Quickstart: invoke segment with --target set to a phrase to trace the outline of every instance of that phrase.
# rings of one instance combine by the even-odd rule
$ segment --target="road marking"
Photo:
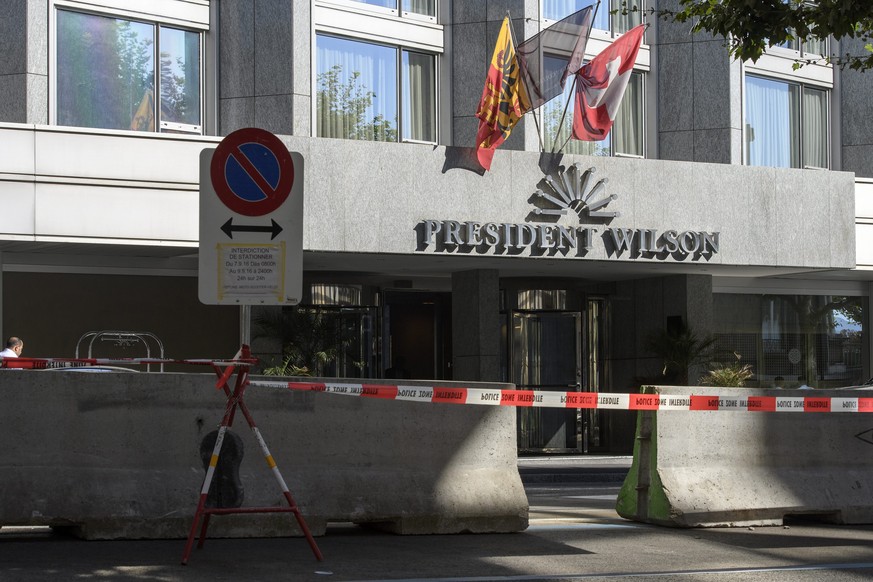
[[[613,578],[698,576],[702,574],[726,574],[832,570],[867,569],[873,569],[873,562],[865,563],[841,563],[775,567],[714,569],[640,572],[583,573],[573,574],[490,576],[473,577],[469,576],[457,577],[390,579],[372,579],[353,581],[354,582],[491,582],[497,581],[516,582],[550,580],[608,579]]]
[[[593,523],[542,523],[529,526],[525,531],[529,532],[542,531],[569,530],[602,529],[622,529],[647,527],[646,525],[640,524],[615,524]]]

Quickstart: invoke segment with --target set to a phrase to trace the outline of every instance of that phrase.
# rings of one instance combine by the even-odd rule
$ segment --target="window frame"
[[[352,0],[313,0],[311,47],[311,136],[318,136],[318,84],[317,39],[322,35],[393,48],[396,52],[397,74],[397,90],[398,138],[395,143],[422,143],[432,145],[439,144],[442,136],[448,128],[442,126],[444,119],[452,117],[445,101],[442,56],[445,52],[445,42],[444,27],[437,22],[442,10],[446,10],[446,3],[436,0],[435,11],[438,16],[433,18],[417,18],[392,14],[388,11]],[[404,51],[429,55],[434,61],[433,113],[434,141],[423,141],[403,138],[402,82],[404,78],[403,63]],[[397,1],[402,7],[402,0]]]
[[[434,54],[423,51],[394,44],[380,43],[368,40],[330,33],[316,32],[313,39],[316,49],[313,53],[314,64],[313,69],[313,137],[330,137],[318,135],[318,77],[320,73],[317,63],[317,47],[318,37],[328,37],[350,42],[373,45],[393,50],[396,75],[395,82],[395,102],[397,118],[396,124],[397,140],[384,143],[413,143],[433,145],[438,144],[439,132],[439,108],[436,104],[436,99],[439,93],[438,87],[439,79],[438,69],[439,61]],[[405,53],[413,53],[426,55],[432,57],[434,62],[434,76],[433,80],[434,88],[433,124],[434,141],[404,138],[405,124],[403,120],[404,115],[403,102],[403,83],[405,76],[403,58]],[[350,139],[348,138],[334,138],[338,139]]]
[[[602,0],[601,5],[597,10],[599,15],[603,9],[606,11],[609,24],[608,30],[596,28],[592,26],[590,38],[601,38],[609,41],[616,38],[626,32],[617,30],[616,23],[616,15],[610,13],[612,10],[621,9],[622,2],[632,2],[636,0]],[[540,2],[540,17],[543,29],[560,20],[547,18],[543,12],[544,2]],[[640,5],[640,20],[643,21],[642,16],[646,8],[647,0],[638,0]],[[617,5],[615,7],[611,6],[613,2]],[[602,5],[606,3],[606,8]],[[582,6],[579,10],[586,7]],[[589,4],[595,3],[591,1]]]
[[[179,7],[171,14],[155,14],[151,3],[135,0],[119,4],[118,0],[107,0],[106,5],[96,10],[93,4],[72,0],[49,0],[49,61],[50,67],[48,101],[49,105],[49,125],[58,126],[58,50],[58,21],[60,11],[149,25],[153,31],[153,49],[154,69],[153,73],[155,130],[149,131],[82,126],[81,129],[103,132],[125,132],[141,136],[162,134],[169,135],[206,135],[207,101],[206,33],[209,29],[209,19],[210,15],[208,2],[197,0],[192,3],[193,7]],[[199,66],[199,125],[162,121],[160,116],[160,33],[162,27],[198,34]]]
[[[369,12],[384,16],[388,16],[422,22],[437,23],[440,6],[440,0],[434,0],[434,15],[432,16],[404,10],[402,8],[404,0],[396,0],[397,8],[391,8],[378,6],[369,4],[362,0],[316,0],[316,4],[327,5],[333,5],[354,11]]]
[[[799,91],[798,119],[789,121],[797,123],[798,130],[795,136],[789,135],[792,147],[797,146],[799,161],[799,166],[786,166],[791,169],[829,170],[833,164],[832,147],[832,116],[833,89],[795,79],[787,79],[746,71],[743,75],[742,81],[743,85],[743,165],[751,166],[748,114],[749,102],[747,88],[747,78],[752,77],[772,82],[798,87]],[[827,139],[825,149],[827,158],[825,167],[812,166],[806,163],[806,152],[804,148],[804,136],[806,129],[804,122],[804,96],[807,89],[815,90],[824,92],[825,96],[826,113],[825,117],[826,125],[823,132]],[[773,166],[753,166],[757,167],[775,167]]]
[[[579,153],[573,152],[562,152],[568,155],[588,155],[594,157],[607,157],[641,159],[646,159],[649,146],[647,137],[648,121],[648,76],[646,71],[635,67],[631,74],[640,79],[640,86],[639,93],[640,97],[639,110],[641,118],[639,140],[642,151],[641,155],[622,152],[617,152],[611,128],[609,135],[609,155]],[[564,123],[569,124],[572,131],[572,118],[573,114],[566,102],[562,100],[561,109],[567,106],[567,113]],[[545,142],[553,141],[555,136],[546,135],[545,121],[540,124],[543,128],[543,138]],[[551,148],[555,146],[548,143],[543,143],[544,147]],[[570,139],[568,143],[574,141]]]

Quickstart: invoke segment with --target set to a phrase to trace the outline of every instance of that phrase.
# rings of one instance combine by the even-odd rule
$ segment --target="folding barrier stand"
[[[212,454],[201,491],[198,504],[181,563],[186,565],[192,549],[198,525],[203,520],[198,543],[198,549],[204,545],[208,526],[211,515],[223,515],[239,513],[277,513],[288,512],[293,513],[317,560],[322,561],[323,556],[311,533],[247,407],[243,399],[245,391],[249,383],[248,377],[249,373],[248,365],[229,366],[223,371],[216,365],[212,366],[219,378],[216,388],[224,390],[227,397],[226,409],[218,431]],[[232,426],[237,408],[241,411],[250,427],[281,490],[289,506],[285,507],[209,508],[205,506],[210,487],[218,461],[226,431]],[[251,358],[249,346],[243,345],[240,351],[241,361]],[[236,370],[236,381],[232,391],[227,383],[233,375]]]

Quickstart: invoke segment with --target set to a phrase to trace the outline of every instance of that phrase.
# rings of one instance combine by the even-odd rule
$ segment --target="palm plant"
[[[689,380],[689,369],[693,366],[708,363],[712,356],[712,348],[716,341],[715,337],[709,336],[699,338],[691,328],[683,324],[677,329],[655,331],[648,336],[646,342],[646,349],[663,361],[663,368],[661,373],[666,382],[678,385],[687,385]]]

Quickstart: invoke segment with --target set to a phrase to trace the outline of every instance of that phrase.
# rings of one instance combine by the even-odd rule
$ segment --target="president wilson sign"
[[[607,179],[594,179],[594,167],[583,171],[575,164],[565,171],[559,171],[557,177],[547,176],[540,183],[542,187],[535,193],[534,222],[517,223],[504,223],[426,219],[417,224],[418,250],[445,253],[461,253],[474,251],[480,254],[517,255],[528,253],[535,256],[585,256],[597,245],[602,245],[608,257],[620,258],[626,256],[632,258],[655,259],[671,256],[676,260],[707,260],[719,252],[719,232],[673,229],[619,228],[602,225],[569,226],[556,223],[562,217],[573,211],[582,218],[611,220],[620,214],[606,208],[618,195],[606,193]]]

